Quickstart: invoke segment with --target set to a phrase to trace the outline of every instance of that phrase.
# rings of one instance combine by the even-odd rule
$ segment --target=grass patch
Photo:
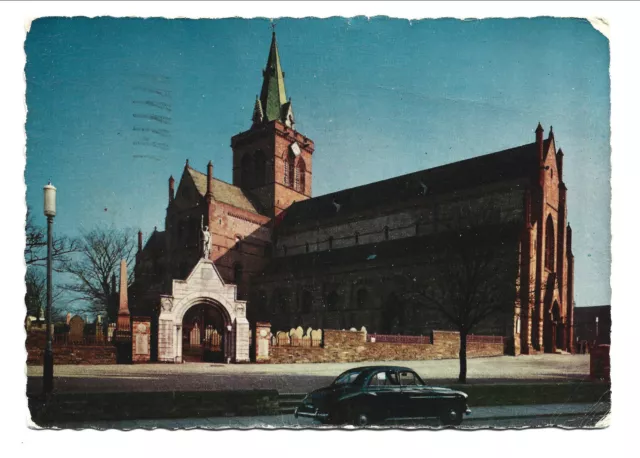
[[[470,406],[532,405],[564,403],[593,403],[601,401],[610,401],[610,383],[600,382],[560,382],[556,383],[526,383],[484,384],[459,384],[449,385],[447,387],[467,393],[469,397],[468,402]]]

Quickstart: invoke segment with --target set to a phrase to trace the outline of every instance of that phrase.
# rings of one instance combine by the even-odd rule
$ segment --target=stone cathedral
[[[477,332],[505,336],[507,354],[527,354],[571,349],[573,322],[573,259],[570,227],[567,220],[567,189],[563,181],[563,151],[557,148],[552,128],[546,137],[539,123],[531,142],[509,149],[317,197],[312,194],[314,142],[296,129],[292,100],[286,96],[285,80],[274,32],[260,90],[248,129],[230,138],[233,162],[232,184],[216,179],[213,164],[185,164],[178,182],[170,176],[164,231],[154,230],[144,242],[140,231],[134,283],[129,289],[131,313],[151,318],[151,360],[173,362],[205,360],[200,343],[207,339],[215,350],[206,357],[230,362],[249,361],[250,333],[256,322],[269,322],[276,331],[298,326],[333,329],[365,326],[369,333],[419,335],[452,327],[433,309],[406,299],[410,278],[428,282],[444,268],[436,260],[448,257],[443,249],[452,222],[467,214],[465,225],[485,234],[483,245],[500,253],[501,270],[510,282],[501,292],[499,313],[480,323]],[[482,219],[471,218],[471,214],[484,214]]]

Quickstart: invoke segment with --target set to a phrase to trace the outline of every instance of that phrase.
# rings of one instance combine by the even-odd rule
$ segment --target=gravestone
[[[77,315],[70,319],[69,326],[69,342],[81,342],[84,338],[84,333],[85,321],[79,316]]]
[[[190,337],[189,341],[191,346],[198,346],[201,344],[200,337],[200,330],[198,325],[194,326],[196,327],[193,327],[190,333]]]
[[[256,324],[255,343],[256,341],[255,350],[255,362],[264,362],[269,360],[269,346],[271,338],[270,323],[258,322]]]
[[[133,331],[132,346],[132,361],[135,363],[146,362],[150,361],[150,318],[134,318],[132,330]]]
[[[113,340],[113,336],[116,329],[116,323],[109,323],[107,330],[107,341],[111,342]]]
[[[321,344],[322,338],[322,330],[313,330],[312,329],[311,334],[312,345],[318,346]]]
[[[285,345],[289,345],[290,343],[290,338],[289,333],[288,333],[284,331],[277,331],[276,336],[277,344],[280,346]]]

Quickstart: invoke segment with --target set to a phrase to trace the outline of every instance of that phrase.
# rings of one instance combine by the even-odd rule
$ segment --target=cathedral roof
[[[213,197],[215,201],[221,202],[243,210],[258,214],[262,214],[260,205],[256,200],[252,198],[240,188],[220,180],[213,178]],[[189,167],[186,168],[193,181],[200,195],[204,197],[207,191],[207,175]]]
[[[165,247],[165,235],[166,235],[165,231],[160,231],[154,230],[147,241],[144,248],[145,252],[147,252],[160,253],[164,251]]]
[[[374,209],[383,206],[418,198],[422,195],[429,195],[449,193],[488,184],[535,178],[538,173],[538,152],[536,142],[517,147],[393,178],[336,192],[294,203],[287,210],[279,225],[280,229],[292,229],[297,225],[307,224],[332,218]],[[549,148],[550,140],[544,140],[544,151]]]

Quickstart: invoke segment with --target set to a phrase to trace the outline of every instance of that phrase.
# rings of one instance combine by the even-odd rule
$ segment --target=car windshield
[[[357,378],[360,375],[361,371],[349,371],[344,373],[337,377],[333,383],[333,385],[344,385],[353,383]]]

